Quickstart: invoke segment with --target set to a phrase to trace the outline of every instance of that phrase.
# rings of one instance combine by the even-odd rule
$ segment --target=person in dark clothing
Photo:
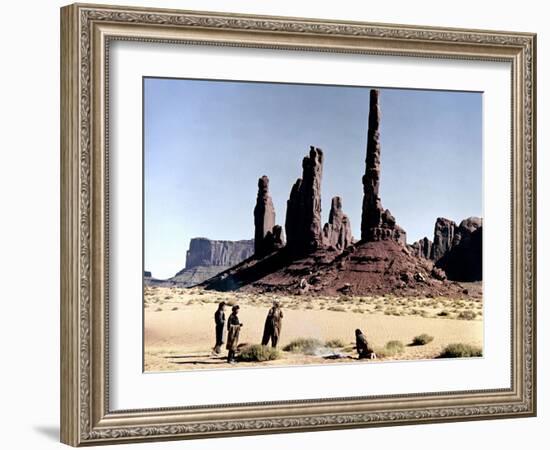
[[[370,345],[369,345],[365,335],[360,329],[355,329],[356,341],[356,347],[358,354],[358,359],[376,359],[376,355],[374,351]]]
[[[225,302],[219,302],[218,308],[214,314],[215,328],[215,337],[216,335],[215,345],[213,349],[214,353],[219,354],[221,351],[221,347],[223,344],[223,337],[225,322]]]
[[[235,355],[238,345],[240,330],[243,325],[239,320],[238,316],[239,308],[238,304],[232,307],[232,312],[228,319],[228,332],[226,348],[228,351],[228,357],[227,359],[229,363],[235,363]]]
[[[262,345],[267,345],[271,339],[271,344],[274,349],[276,347],[280,336],[282,324],[283,314],[279,301],[275,300],[272,307],[269,310],[266,319],[264,327],[264,331],[262,341]]]

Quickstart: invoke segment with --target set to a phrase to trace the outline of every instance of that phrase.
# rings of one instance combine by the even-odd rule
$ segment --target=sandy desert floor
[[[483,342],[483,307],[481,299],[463,298],[400,298],[389,295],[381,297],[316,297],[263,294],[224,293],[193,288],[189,289],[158,287],[146,287],[144,299],[144,371],[170,371],[261,366],[358,362],[354,348],[354,329],[360,328],[379,355],[379,359],[360,362],[376,363],[392,360],[416,360],[436,358],[449,343],[462,343],[481,347]],[[322,345],[313,355],[283,351],[280,359],[258,363],[242,362],[231,365],[226,362],[226,350],[220,355],[213,355],[214,335],[213,316],[219,301],[240,305],[239,317],[243,325],[239,342],[245,344],[256,344],[260,342],[267,311],[275,298],[281,302],[284,315],[279,349],[298,338],[315,338],[323,342],[338,340],[340,344],[330,348]],[[405,346],[401,353],[380,357],[387,341],[401,341]],[[433,341],[425,345],[410,346],[414,337],[424,333],[434,337]],[[226,318],[232,308],[226,307]]]

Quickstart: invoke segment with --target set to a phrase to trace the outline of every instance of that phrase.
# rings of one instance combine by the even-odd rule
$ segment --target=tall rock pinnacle
[[[275,213],[273,203],[269,191],[269,178],[265,175],[258,179],[258,189],[256,205],[254,209],[254,223],[255,227],[254,246],[255,254],[264,254],[269,250],[266,246],[266,236],[271,233],[275,224]]]
[[[361,238],[363,241],[394,240],[404,245],[406,242],[406,234],[404,230],[396,224],[395,219],[388,210],[383,209],[379,195],[380,179],[380,154],[381,150],[379,129],[381,116],[379,104],[379,91],[373,88],[370,93],[367,145],[366,166],[365,173],[362,180],[364,193],[362,209],[361,228]]]
[[[287,247],[292,251],[297,253],[314,251],[322,246],[321,201],[321,185],[323,162],[323,153],[321,149],[311,146],[309,155],[304,158],[302,164],[302,178],[299,178],[293,186],[287,204],[287,210],[285,227],[287,238]]]

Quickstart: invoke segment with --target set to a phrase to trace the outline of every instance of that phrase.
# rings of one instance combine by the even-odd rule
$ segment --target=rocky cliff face
[[[408,247],[412,254],[418,257],[426,259],[432,259],[432,251],[433,245],[432,241],[425,237],[417,241],[412,244]]]
[[[193,238],[190,242],[189,250],[187,252],[185,269],[189,269],[201,266],[218,266],[227,267],[235,265],[252,255],[254,251],[254,240],[227,241],[217,240],[212,240],[205,238]]]
[[[434,238],[433,242],[432,259],[437,262],[442,257],[450,250],[453,245],[453,243],[456,226],[455,222],[445,218],[439,217],[436,221],[434,229]]]
[[[454,225],[452,242],[449,249],[439,258],[435,262],[435,266],[444,270],[450,280],[471,281],[475,281],[482,280],[482,219],[477,217],[471,217],[462,221],[458,226]]]

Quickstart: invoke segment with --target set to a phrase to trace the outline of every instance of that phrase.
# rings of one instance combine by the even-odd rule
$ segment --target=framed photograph
[[[61,240],[61,441],[72,446],[132,442],[532,416],[536,414],[535,259],[536,36],[531,33],[459,29],[74,4],[61,9]]]

